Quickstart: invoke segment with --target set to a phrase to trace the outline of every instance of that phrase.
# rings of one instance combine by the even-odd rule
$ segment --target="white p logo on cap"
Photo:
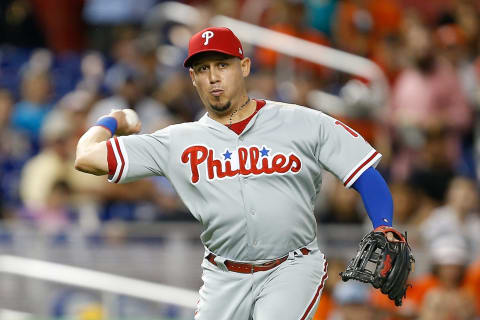
[[[204,31],[206,32],[202,33],[202,38],[205,38],[206,39],[204,43],[204,45],[208,45],[209,39],[213,37],[214,35],[215,34],[211,31]]]

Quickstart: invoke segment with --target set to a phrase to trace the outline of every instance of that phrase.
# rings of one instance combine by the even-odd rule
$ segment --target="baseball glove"
[[[405,236],[393,228],[389,227],[380,227],[364,236],[359,245],[359,249],[356,255],[347,266],[345,271],[340,273],[343,281],[347,281],[353,279],[366,283],[371,283],[375,289],[380,289],[382,293],[388,295],[389,299],[393,300],[396,306],[400,306],[409,286],[407,283],[408,277],[414,266],[414,259],[409,245]],[[386,234],[388,231],[393,233],[398,242],[391,242],[387,240]]]

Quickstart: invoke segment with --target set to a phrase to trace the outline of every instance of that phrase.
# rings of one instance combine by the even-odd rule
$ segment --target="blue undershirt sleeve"
[[[379,172],[375,168],[370,167],[356,180],[352,186],[360,194],[369,217],[372,222],[374,228],[381,226],[392,226],[393,218],[393,202],[391,194],[387,184]]]

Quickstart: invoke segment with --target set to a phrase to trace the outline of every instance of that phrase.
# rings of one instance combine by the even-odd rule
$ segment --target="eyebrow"
[[[222,57],[218,56],[220,57],[209,58],[208,60],[212,60],[216,62],[220,61],[229,60],[233,58],[231,57]],[[205,61],[198,61],[200,62],[196,62],[192,63],[192,67],[194,67],[205,63]]]

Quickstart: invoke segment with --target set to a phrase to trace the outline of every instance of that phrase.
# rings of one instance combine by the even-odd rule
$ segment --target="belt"
[[[229,271],[240,273],[254,273],[260,271],[266,271],[271,269],[279,265],[288,259],[288,255],[262,264],[255,264],[243,263],[227,260],[224,263],[226,267]],[[218,265],[215,261],[216,256],[211,252],[206,258],[211,264]],[[306,248],[301,248],[300,251],[303,255],[309,255],[310,250]]]

